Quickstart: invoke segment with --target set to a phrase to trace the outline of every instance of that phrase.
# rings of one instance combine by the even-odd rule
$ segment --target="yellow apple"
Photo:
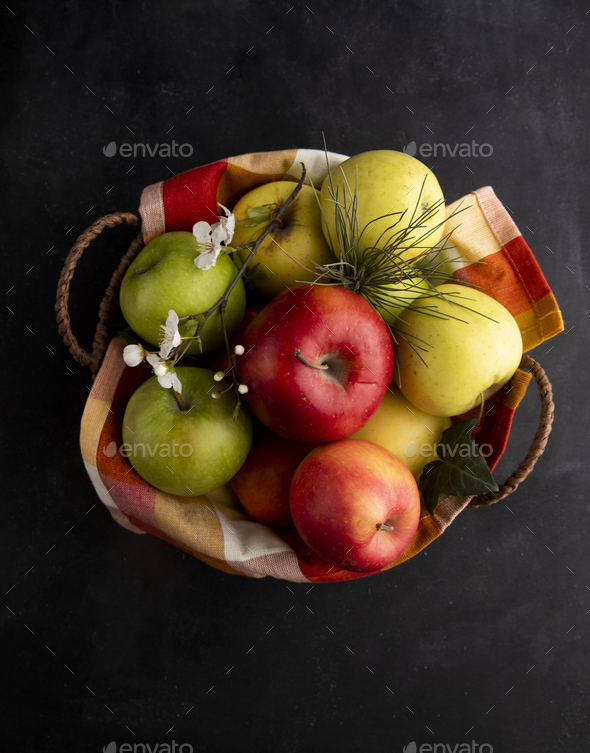
[[[431,286],[424,278],[419,275],[415,275],[407,278],[400,282],[393,282],[384,284],[375,289],[374,293],[379,295],[380,299],[386,299],[388,303],[376,303],[376,308],[386,322],[393,325],[406,307],[431,291]]]
[[[400,458],[418,480],[425,465],[436,459],[435,445],[440,442],[443,431],[451,425],[450,417],[431,416],[410,403],[393,383],[375,413],[361,430],[352,435],[352,438],[371,441],[387,449]]]
[[[333,263],[337,261],[325,240],[321,227],[321,214],[314,190],[309,186],[303,186],[300,192],[282,216],[283,226],[271,233],[262,243],[248,266],[249,271],[258,263],[258,269],[269,275],[267,280],[253,280],[257,291],[266,297],[271,298],[300,281],[313,282],[319,275],[312,261],[322,265]],[[288,181],[277,181],[262,185],[243,196],[232,209],[236,219],[236,230],[231,244],[235,248],[257,239],[266,228],[270,220],[251,227],[245,226],[251,221],[247,210],[266,205],[281,206],[294,190],[295,183]],[[239,253],[243,261],[247,258],[249,251],[245,250]]]
[[[420,299],[420,306],[429,306],[432,316],[416,310],[406,310],[395,326],[407,335],[418,346],[424,347],[419,356],[406,340],[400,338],[396,350],[396,367],[394,377],[405,397],[418,407],[428,413],[441,416],[457,416],[479,404],[481,393],[486,400],[509,381],[520,363],[523,349],[522,336],[514,317],[502,304],[481,291],[452,283],[446,283],[436,288],[445,298],[433,294]]]
[[[408,228],[412,222],[418,225],[399,241],[399,247],[402,258],[409,260],[437,243],[442,237],[446,217],[443,193],[435,176],[422,162],[404,153],[390,150],[378,150],[362,153],[348,159],[332,170],[323,182],[320,197],[326,223],[322,223],[325,235],[340,258],[342,252],[337,231],[335,196],[338,202],[350,206],[356,186],[358,232],[361,236],[359,249],[361,259],[370,247],[382,248],[394,235]],[[419,249],[408,249],[411,244],[417,244]]]

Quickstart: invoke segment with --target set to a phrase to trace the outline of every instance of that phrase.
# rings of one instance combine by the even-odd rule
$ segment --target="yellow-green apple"
[[[244,464],[231,480],[231,485],[247,513],[256,520],[266,524],[280,526],[293,526],[293,521],[291,515],[289,501],[289,491],[292,478],[299,464],[310,451],[319,445],[315,443],[301,442],[286,439],[265,429],[254,437],[250,452]]]
[[[420,299],[420,307],[429,307],[430,315],[418,310],[407,310],[395,325],[419,346],[424,346],[419,356],[408,342],[400,337],[396,347],[397,365],[395,379],[407,399],[423,411],[438,416],[456,416],[468,411],[480,402],[482,393],[485,401],[511,379],[521,360],[523,348],[521,333],[513,316],[503,305],[482,291],[452,283],[446,283],[437,287],[437,291],[445,297],[434,294]]]
[[[374,288],[374,295],[378,294],[382,302],[375,305],[377,310],[388,324],[395,324],[397,319],[408,305],[415,303],[417,299],[429,293],[432,287],[425,278],[420,275],[412,275],[400,281],[380,284]]]
[[[323,442],[344,438],[360,429],[377,409],[390,382],[393,369],[394,356],[391,336],[383,320],[362,296],[344,287],[299,285],[276,296],[250,324],[243,337],[243,343],[246,353],[237,359],[238,380],[248,387],[247,399],[258,419],[271,430],[289,439]]]
[[[435,176],[422,162],[404,153],[390,150],[375,150],[351,157],[332,170],[323,182],[320,196],[322,208],[326,222],[322,224],[326,238],[339,258],[342,252],[337,231],[336,206],[333,199],[351,209],[356,185],[356,218],[360,235],[360,258],[371,247],[382,248],[394,235],[406,230],[413,224],[413,228],[398,239],[402,258],[411,258],[437,243],[442,236],[446,217],[443,193]],[[416,243],[420,248],[412,250],[407,247]]]
[[[176,371],[182,386],[183,410],[180,406],[172,390],[161,387],[155,375],[143,383],[130,398],[123,419],[123,449],[137,473],[151,485],[167,493],[180,496],[196,496],[205,494],[225,484],[234,476],[246,459],[252,442],[252,426],[250,417],[244,409],[233,419],[236,399],[232,389],[214,400],[211,393],[215,390],[223,390],[230,386],[226,380],[219,382],[214,380],[214,373],[207,369],[180,366]]]
[[[127,270],[120,287],[120,302],[122,313],[130,327],[141,337],[154,346],[160,339],[160,326],[166,319],[171,308],[181,317],[205,312],[221,298],[237,274],[237,268],[228,255],[219,256],[215,265],[206,270],[197,268],[193,261],[198,254],[196,237],[190,232],[169,232],[154,238],[138,255]],[[246,303],[245,288],[240,278],[230,294],[225,313],[226,327],[230,335],[243,319]],[[220,314],[217,309],[206,323],[201,333],[202,352],[207,352],[220,346],[224,341]],[[180,325],[180,336],[194,335],[195,319]],[[195,355],[201,352],[198,344],[195,340],[188,348],[187,353]]]
[[[314,281],[319,275],[313,262],[323,265],[337,262],[325,239],[321,227],[321,215],[314,189],[309,186],[303,186],[299,194],[287,208],[281,219],[281,226],[266,237],[251,260],[248,270],[258,264],[260,269],[269,279],[253,281],[258,292],[269,299],[288,287],[292,287],[298,281]],[[277,181],[264,184],[254,189],[242,197],[233,209],[236,220],[236,228],[231,245],[236,248],[258,238],[269,224],[270,219],[251,227],[246,226],[251,220],[247,210],[270,205],[274,208],[281,207],[295,188],[295,183],[288,181]],[[243,261],[248,257],[249,248],[239,252]]]
[[[415,479],[401,460],[384,448],[371,442],[353,439],[346,439],[323,445],[310,452],[298,467],[291,482],[290,499],[292,517],[299,534],[313,552],[335,566],[357,572],[368,572],[380,570],[390,564],[402,554],[412,541],[420,519],[420,496]]]
[[[401,459],[417,480],[419,478],[425,465],[437,458],[435,447],[442,437],[442,432],[452,424],[450,418],[430,415],[410,403],[392,382],[376,412],[360,430],[353,434],[352,438],[371,441],[387,449]]]

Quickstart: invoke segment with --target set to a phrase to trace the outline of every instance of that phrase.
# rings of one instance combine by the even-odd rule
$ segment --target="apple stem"
[[[393,520],[392,518],[388,518],[385,522],[386,523],[380,523],[376,524],[376,530],[393,531],[394,529]]]
[[[186,406],[182,397],[181,394],[174,390],[172,390],[175,396],[181,410],[185,411],[186,410]]]
[[[330,366],[327,364],[321,364],[317,365],[310,362],[303,357],[300,350],[296,349],[294,352],[294,356],[302,363],[307,366],[313,368],[320,370],[327,370]]]
[[[152,267],[143,267],[141,268],[136,268],[133,272],[134,275],[139,275],[149,270]]]

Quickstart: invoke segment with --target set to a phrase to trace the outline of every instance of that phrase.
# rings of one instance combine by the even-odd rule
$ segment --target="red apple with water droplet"
[[[290,503],[292,517],[299,534],[313,552],[336,567],[356,572],[371,572],[380,570],[395,561],[409,546],[416,532],[420,517],[420,496],[416,482],[410,471],[401,460],[383,447],[364,440],[346,439],[322,445],[310,452],[298,467],[291,482]]]
[[[341,439],[359,430],[376,411],[388,387],[393,373],[394,357],[392,338],[384,321],[362,296],[346,288],[335,286],[299,285],[285,291],[271,300],[247,328],[242,342],[247,353],[236,360],[240,383],[248,385],[247,399],[258,419],[274,432],[289,439],[323,442]]]

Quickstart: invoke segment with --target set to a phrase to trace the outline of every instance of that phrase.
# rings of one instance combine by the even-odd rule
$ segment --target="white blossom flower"
[[[221,204],[217,204],[225,211],[225,216],[218,216],[219,221],[212,226],[213,231],[218,228],[223,229],[226,237],[223,240],[226,245],[230,245],[235,231],[235,222],[236,222],[234,214],[230,212],[228,208]]]
[[[245,352],[245,347],[239,344],[235,346],[234,351],[235,355],[242,356]]]
[[[193,235],[195,236],[200,253],[194,260],[195,265],[202,270],[206,270],[214,266],[222,250],[221,242],[226,240],[227,235],[225,229],[221,226],[212,226],[205,221],[198,221],[193,227]]]
[[[146,360],[153,368],[159,384],[164,388],[168,389],[171,388],[181,395],[182,389],[181,383],[172,365],[163,361],[155,354],[149,354]]]
[[[215,373],[213,378],[214,378],[215,381],[221,381],[225,377],[225,373],[223,371],[219,371]]]
[[[144,361],[147,353],[143,347],[137,344],[129,344],[124,348],[123,355],[124,362],[131,367],[135,367]]]
[[[160,344],[160,357],[164,358],[168,356],[171,350],[179,345],[181,341],[181,338],[178,327],[179,323],[179,318],[174,310],[169,310],[167,319],[165,325],[161,325],[161,329],[163,332],[163,338]]]
[[[245,384],[240,384],[238,387],[238,391],[240,394],[244,394],[248,393],[249,389],[247,385]]]

